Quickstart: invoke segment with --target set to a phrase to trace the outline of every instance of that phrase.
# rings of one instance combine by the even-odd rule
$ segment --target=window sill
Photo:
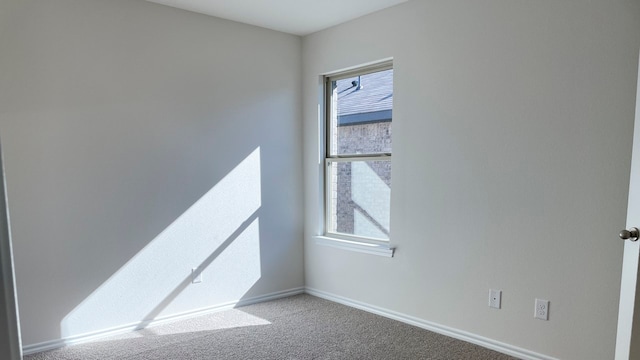
[[[346,240],[323,236],[316,236],[314,237],[316,245],[328,246],[341,249],[386,257],[393,257],[395,249],[387,245],[375,244],[370,243]]]

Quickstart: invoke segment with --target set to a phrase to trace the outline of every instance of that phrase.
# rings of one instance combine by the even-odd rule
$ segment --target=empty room
[[[640,359],[640,176],[640,103],[637,99],[640,44],[640,0],[627,0],[0,0],[0,133],[2,173],[0,227],[0,359],[112,359]]]

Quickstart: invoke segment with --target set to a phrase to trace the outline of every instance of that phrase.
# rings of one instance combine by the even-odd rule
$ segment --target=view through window
[[[388,241],[390,228],[391,161],[392,135],[393,71],[390,63],[385,65],[340,75],[327,77],[326,86],[327,119],[326,188],[326,234],[332,236],[383,241]]]

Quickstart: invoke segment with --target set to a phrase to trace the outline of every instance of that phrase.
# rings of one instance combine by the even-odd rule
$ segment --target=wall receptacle
[[[499,290],[490,289],[489,292],[489,301],[488,303],[489,307],[499,309],[501,308],[501,296],[502,292],[503,291]]]
[[[534,317],[541,320],[549,320],[549,302],[548,300],[540,299],[535,299],[535,310]]]

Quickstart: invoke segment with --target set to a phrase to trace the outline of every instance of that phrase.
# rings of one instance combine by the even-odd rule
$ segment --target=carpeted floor
[[[216,359],[404,359],[515,359],[509,356],[468,343],[441,335],[399,322],[308,295],[299,295],[283,299],[257,304],[180,321],[94,342],[26,356],[25,360],[81,360]]]

